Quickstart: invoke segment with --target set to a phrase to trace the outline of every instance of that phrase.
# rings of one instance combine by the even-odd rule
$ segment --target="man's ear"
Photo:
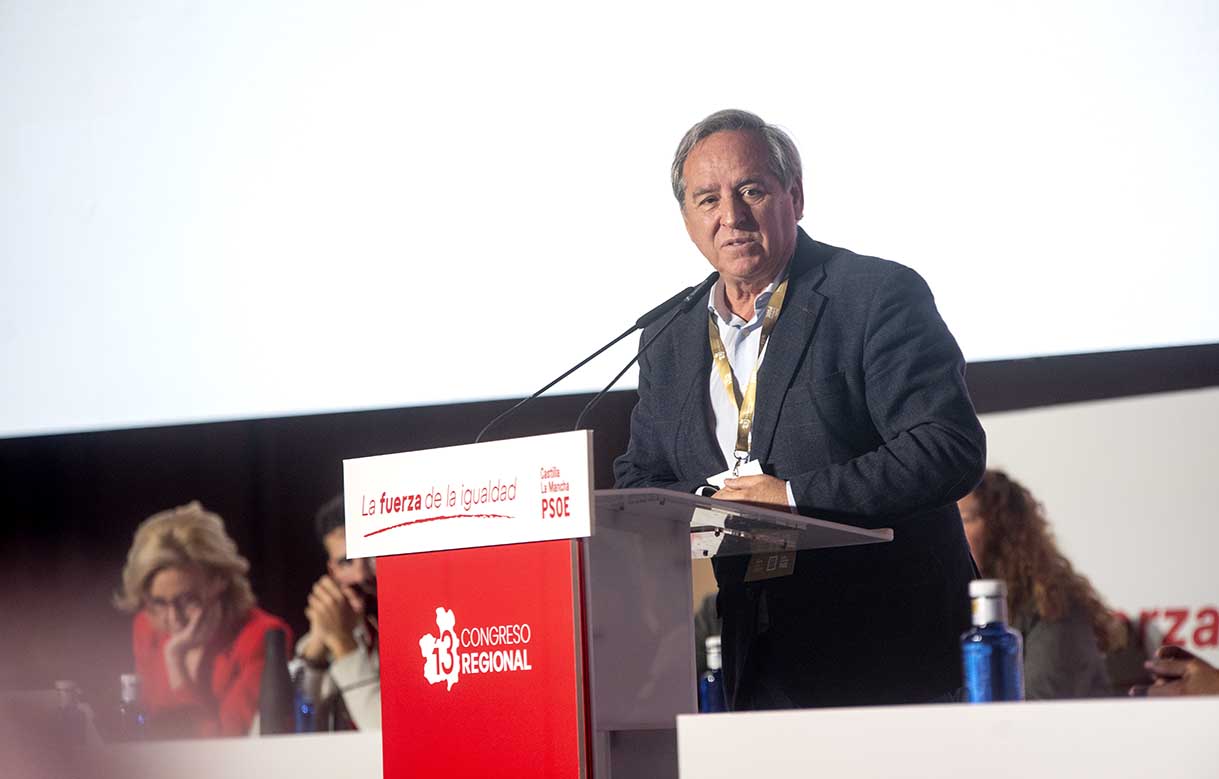
[[[792,196],[795,218],[797,222],[801,220],[803,216],[804,200],[802,181],[797,180],[793,185],[790,191]]]

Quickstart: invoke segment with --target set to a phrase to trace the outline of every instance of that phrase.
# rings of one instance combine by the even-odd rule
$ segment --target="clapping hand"
[[[363,598],[351,588],[340,586],[330,575],[323,575],[315,584],[309,596],[305,614],[309,621],[311,633],[336,660],[357,649],[353,632],[361,620],[364,610]],[[317,660],[318,646],[305,647],[302,653],[308,659]]]

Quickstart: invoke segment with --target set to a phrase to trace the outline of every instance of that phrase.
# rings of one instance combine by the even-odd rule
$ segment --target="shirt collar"
[[[714,285],[708,298],[708,309],[721,323],[732,323],[737,317],[731,310],[727,302],[724,281],[721,277]],[[774,292],[787,275],[791,264],[790,260],[781,269],[772,282],[756,297],[754,315],[745,325],[759,320]]]

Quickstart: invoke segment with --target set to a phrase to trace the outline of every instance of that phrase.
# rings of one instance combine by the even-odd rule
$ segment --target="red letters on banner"
[[[1144,608],[1139,611],[1136,625],[1140,642],[1146,644],[1150,637],[1162,645],[1189,646],[1202,649],[1219,647],[1219,608],[1210,605],[1199,607],[1194,611],[1187,607]],[[1118,616],[1128,619],[1125,613],[1118,611]]]

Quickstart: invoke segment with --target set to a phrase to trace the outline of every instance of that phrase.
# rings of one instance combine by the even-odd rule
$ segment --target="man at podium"
[[[730,110],[711,115],[685,133],[672,165],[672,182],[687,232],[721,277],[705,304],[680,315],[640,359],[639,402],[632,414],[629,449],[614,463],[617,487],[664,487],[797,511],[807,515],[869,527],[893,527],[893,543],[799,552],[783,568],[788,575],[766,578],[750,568],[748,555],[715,559],[728,703],[735,710],[953,700],[960,685],[959,634],[969,626],[967,584],[974,571],[955,502],[977,484],[985,467],[985,439],[964,383],[964,358],[939,315],[927,285],[912,269],[817,242],[797,226],[804,204],[799,153],[787,134],[747,112]],[[645,343],[662,325],[644,331]]]

